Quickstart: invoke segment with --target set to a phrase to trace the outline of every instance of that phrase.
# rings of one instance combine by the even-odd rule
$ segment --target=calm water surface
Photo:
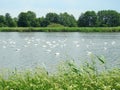
[[[44,67],[49,70],[52,69],[54,69],[57,65],[59,63],[72,58],[73,60],[74,58],[75,62],[80,63],[84,62],[86,59],[90,58],[91,53],[95,55],[101,56],[103,54],[106,59],[107,65],[111,67],[118,66],[120,65],[120,33],[72,33],[59,33],[61,32],[54,33],[38,32],[33,33],[28,33],[8,32],[1,32],[0,35],[0,68],[4,68],[15,69],[13,68],[22,69],[33,68],[37,66],[41,66]]]

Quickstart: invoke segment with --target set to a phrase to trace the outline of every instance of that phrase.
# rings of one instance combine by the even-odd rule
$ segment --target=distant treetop
[[[74,16],[67,13],[68,12],[58,14],[56,13],[51,12],[47,13],[45,17],[38,17],[37,19],[36,14],[36,13],[32,11],[22,12],[17,16],[19,17],[13,18],[11,17],[9,13],[6,13],[5,16],[1,15],[0,16],[0,27],[43,27],[52,26],[56,26],[60,27],[58,26],[73,27],[78,27],[76,26],[81,27],[109,27],[120,26],[120,13],[116,12],[118,11],[112,10],[102,10],[97,12],[93,11],[87,11],[84,13],[83,13],[80,15],[78,20],[76,20]]]

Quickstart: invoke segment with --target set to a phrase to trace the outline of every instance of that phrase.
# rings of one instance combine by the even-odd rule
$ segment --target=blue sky
[[[51,12],[55,12],[59,14],[60,13],[64,12],[68,12],[69,14],[73,14],[77,19],[81,13],[86,11],[89,10],[93,10],[97,12],[97,11],[102,10],[109,10],[107,9],[115,10],[119,12],[120,12],[120,0],[0,0],[0,14],[3,15],[8,12],[9,14],[10,12],[11,16],[14,16],[12,17],[18,16],[19,13],[23,11],[27,11],[29,10],[34,11],[37,15],[37,17],[45,16],[47,14],[45,13]]]

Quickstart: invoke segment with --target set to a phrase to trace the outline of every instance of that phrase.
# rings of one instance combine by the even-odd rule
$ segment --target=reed
[[[34,71],[18,71],[16,70],[11,73],[10,72],[5,74],[1,73],[0,78],[0,90],[120,90],[120,70],[119,68],[115,68],[110,70],[106,70],[106,69],[102,71],[98,72],[98,69],[96,68],[96,64],[94,60],[90,63],[85,63],[85,64],[81,66],[77,65],[76,64],[74,61],[67,61],[61,64],[58,72],[57,72],[53,74],[49,74],[44,68],[35,68]],[[105,64],[104,60],[102,58],[98,57],[97,58],[102,65],[101,67],[103,68]],[[6,75],[8,76],[5,76]]]
[[[120,32],[120,27],[1,27],[0,30],[0,32]]]

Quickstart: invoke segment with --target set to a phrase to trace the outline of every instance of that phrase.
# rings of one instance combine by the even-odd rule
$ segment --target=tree
[[[37,26],[36,20],[37,22],[36,15],[34,12],[30,11],[28,11],[27,14],[28,22],[29,22],[31,27],[33,27]]]
[[[82,27],[86,26],[86,23],[85,18],[83,12],[79,18],[77,23],[79,27],[81,26]]]
[[[31,23],[31,26],[34,27],[40,27],[39,19],[38,18],[34,19]]]
[[[23,12],[21,12],[18,17],[18,26],[21,27],[29,27],[30,25],[30,21],[29,23],[27,13]]]
[[[18,25],[17,26],[18,18],[14,17],[13,19],[16,25],[17,27]]]
[[[6,18],[2,15],[0,15],[0,27],[4,27],[5,25],[5,21],[6,23],[5,19]]]
[[[59,23],[59,15],[55,13],[47,13],[46,18],[47,21],[53,23]]]
[[[50,23],[51,22],[45,19],[47,18],[42,17],[40,18],[38,18],[39,24],[41,27],[47,27]]]
[[[99,26],[111,26],[109,27],[118,26],[120,23],[120,17],[119,13],[113,10],[101,10],[103,11],[99,11],[97,14],[98,18]]]
[[[37,26],[37,24],[36,20],[37,22],[36,15],[34,12],[30,11],[26,12],[21,12],[18,17],[18,26],[21,27],[33,27]]]
[[[73,15],[69,15],[69,14],[65,12],[66,13],[62,13],[58,16],[60,17],[59,24],[70,27],[76,27],[77,25],[77,23]]]
[[[16,25],[15,21],[12,19],[9,13],[6,13],[5,16],[6,26],[11,27],[15,27]]]
[[[78,20],[78,24],[79,28],[80,26],[85,27],[91,27],[96,26],[97,20],[97,16],[95,12],[93,11],[86,11],[85,13],[81,14],[81,15]]]

